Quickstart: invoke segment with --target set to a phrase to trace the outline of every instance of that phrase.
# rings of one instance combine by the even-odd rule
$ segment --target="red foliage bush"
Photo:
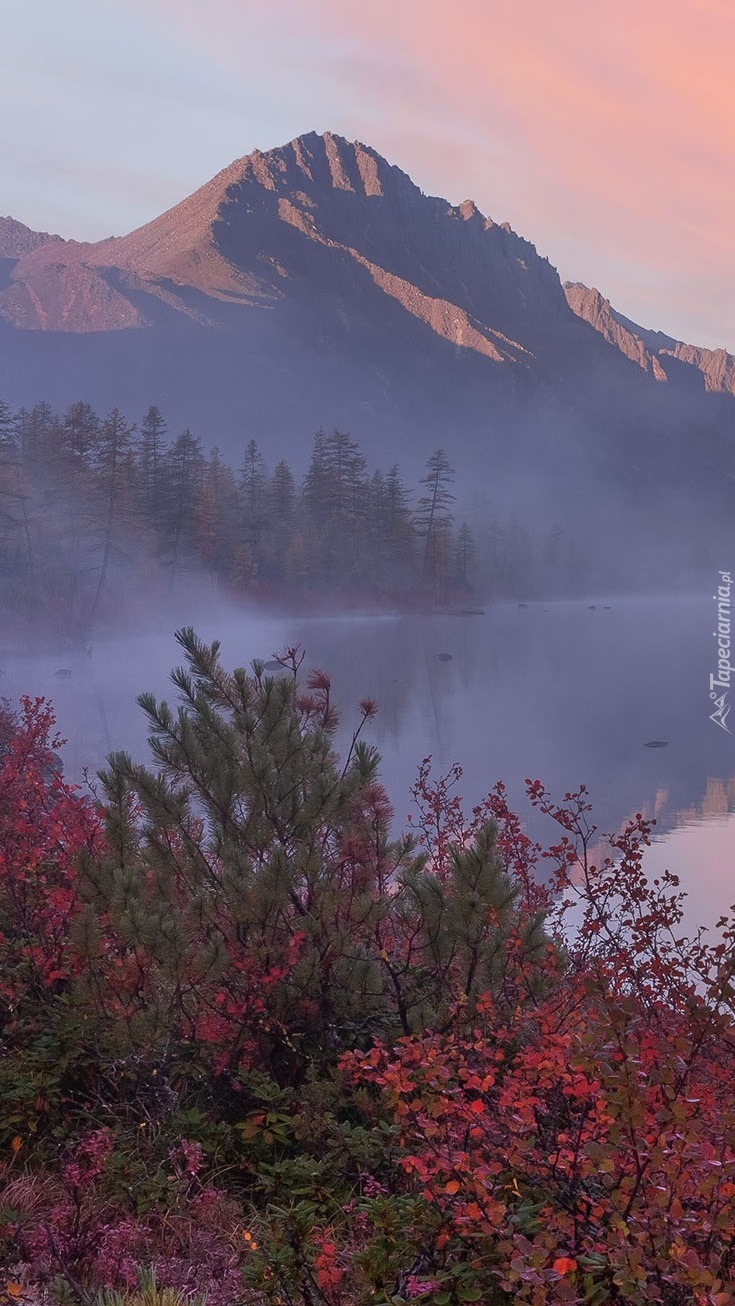
[[[44,1005],[51,992],[69,983],[79,973],[80,961],[70,943],[72,926],[80,907],[78,864],[80,853],[93,849],[99,826],[91,809],[61,777],[57,754],[61,740],[52,734],[55,716],[45,699],[23,697],[17,719],[6,711],[0,724],[0,994],[0,1031],[6,1034],[21,1020],[29,1019],[31,1006]]]
[[[430,1265],[446,1285],[477,1287],[483,1300],[524,1302],[595,1301],[727,1303],[735,1299],[735,1032],[733,1028],[733,923],[723,918],[715,943],[681,937],[681,896],[674,876],[648,883],[642,865],[650,828],[638,815],[612,843],[612,853],[596,867],[587,860],[593,830],[584,789],[554,805],[539,782],[529,782],[529,798],[561,826],[561,839],[545,853],[555,870],[548,888],[532,887],[534,906],[545,893],[549,946],[546,992],[534,997],[521,950],[517,948],[512,1010],[507,989],[485,994],[469,1014],[459,1003],[452,1028],[345,1055],[341,1066],[350,1083],[377,1087],[376,1117],[388,1112],[399,1128],[399,1161],[407,1188],[425,1201],[424,1247],[430,1246]],[[501,845],[525,887],[541,851],[521,835],[500,788],[486,802],[499,822]],[[446,795],[435,792],[432,809],[439,858],[444,857]],[[575,922],[565,933],[564,922],[573,907]]]
[[[39,1280],[60,1268],[71,1284],[132,1286],[139,1263],[156,1265],[160,1284],[203,1290],[222,1306],[238,1301],[246,1259],[257,1291],[298,1306],[360,1306],[376,1300],[427,1299],[432,1305],[571,1302],[719,1306],[735,1300],[735,923],[724,917],[714,938],[683,931],[682,894],[672,874],[649,883],[643,865],[651,827],[637,815],[593,863],[597,837],[584,788],[555,803],[537,780],[528,783],[529,798],[559,831],[548,849],[527,838],[501,784],[466,819],[457,791],[460,768],[433,784],[426,759],[415,788],[414,841],[389,842],[390,809],[366,753],[341,796],[328,740],[335,721],[326,678],[312,678],[307,699],[275,690],[257,676],[250,686],[227,680],[205,647],[191,654],[228,702],[241,689],[260,753],[248,779],[281,787],[277,814],[233,790],[248,755],[238,728],[218,730],[232,751],[217,772],[227,803],[210,792],[209,701],[180,676],[200,714],[199,806],[122,759],[103,836],[99,816],[59,775],[51,711],[42,700],[23,699],[19,716],[0,716],[0,1092],[3,1096],[0,1235]],[[130,1176],[149,1160],[148,1199],[137,1205]],[[52,1080],[59,1100],[53,1127],[41,1128]],[[275,719],[270,735],[257,736],[267,708]],[[158,1097],[140,1096],[143,1067]]]

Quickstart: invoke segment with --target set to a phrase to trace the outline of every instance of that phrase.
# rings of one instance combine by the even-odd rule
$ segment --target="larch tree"
[[[444,449],[437,449],[427,461],[425,474],[420,481],[424,491],[419,499],[415,516],[416,527],[424,542],[422,567],[424,580],[432,589],[435,600],[442,598],[445,593],[451,564],[450,550],[451,530],[453,522],[452,504],[455,497],[452,491],[454,473]]]
[[[101,553],[96,587],[87,618],[88,627],[94,623],[103,597],[113,556],[117,536],[124,536],[127,517],[130,511],[133,473],[132,455],[134,428],[125,419],[118,408],[114,408],[105,419],[100,429],[96,466],[101,492],[99,532],[99,548]]]
[[[467,523],[463,522],[458,531],[455,552],[455,571],[457,584],[466,589],[470,583],[475,557],[475,547],[472,531]]]
[[[256,440],[251,438],[247,445],[238,480],[238,488],[240,507],[240,523],[238,553],[240,571],[251,580],[258,576],[263,534],[266,530],[268,509],[267,496],[268,478],[264,460]]]
[[[160,409],[155,405],[151,405],[147,410],[141,422],[137,453],[137,461],[144,504],[150,509],[155,507],[158,495],[161,466],[167,445],[167,423]]]
[[[170,567],[172,585],[180,569],[195,558],[196,550],[197,511],[203,483],[205,462],[199,438],[187,427],[176,439],[166,452],[160,468],[158,517],[162,534],[161,547],[165,560]]]

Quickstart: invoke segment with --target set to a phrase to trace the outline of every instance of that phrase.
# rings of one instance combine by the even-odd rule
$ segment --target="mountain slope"
[[[34,231],[10,217],[2,217],[0,221],[0,259],[7,259],[16,261],[33,250],[50,242],[63,243],[59,236]]]
[[[366,147],[330,135],[311,135],[264,155],[259,152],[237,161],[181,204],[130,235],[88,246],[66,241],[63,249],[31,249],[15,270],[12,288],[0,297],[0,316],[13,325],[29,328],[83,331],[152,324],[157,316],[149,309],[125,306],[126,291],[144,291],[187,315],[192,312],[192,290],[210,301],[211,318],[218,320],[216,301],[251,305],[298,298],[315,271],[345,297],[374,286],[445,338],[499,361],[507,351],[516,358],[519,345],[504,335],[503,326],[517,331],[538,325],[542,315],[565,316],[564,296],[555,273],[528,242],[482,216],[471,202],[457,208],[422,195],[406,175]],[[118,298],[106,297],[100,288],[114,280]],[[95,310],[102,297],[109,306],[103,322]],[[75,311],[68,304],[75,278],[78,283]],[[90,295],[91,317],[81,311]]]
[[[568,304],[578,316],[589,323],[607,341],[657,381],[673,381],[705,388],[708,392],[735,394],[735,357],[723,349],[713,350],[684,343],[660,332],[643,328],[615,310],[599,291],[579,283],[566,282],[564,288]]]
[[[249,437],[259,440],[271,464],[284,455],[302,468],[319,425],[349,430],[375,462],[398,463],[408,477],[420,470],[431,450],[443,445],[474,496],[524,517],[585,520],[606,539],[620,529],[621,505],[648,528],[674,514],[686,530],[707,498],[709,520],[722,522],[728,511],[735,442],[732,360],[646,332],[618,316],[596,292],[562,286],[555,269],[522,236],[482,215],[470,200],[458,206],[423,194],[410,178],[366,145],[312,132],[266,154],[257,151],[233,163],[183,202],[131,234],[90,244],[45,237],[14,224],[0,229],[8,251],[0,294],[0,396],[17,406],[45,398],[60,409],[82,396],[104,411],[117,404],[136,420],[154,402],[165,412],[172,432],[188,425],[236,462]]]

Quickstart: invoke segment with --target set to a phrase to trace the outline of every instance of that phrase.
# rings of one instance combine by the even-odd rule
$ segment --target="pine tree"
[[[367,542],[368,488],[365,472],[365,460],[356,442],[347,434],[336,430],[328,437],[322,430],[316,434],[311,462],[305,478],[303,496],[309,532],[313,542],[318,581],[330,587],[352,584],[369,566]]]
[[[29,462],[42,463],[49,458],[54,458],[58,441],[58,420],[47,401],[41,401],[29,412],[22,408],[17,415],[17,427],[20,451],[23,458]]]
[[[266,528],[267,514],[267,475],[264,461],[256,441],[252,438],[246,447],[245,456],[240,471],[238,484],[241,512],[241,522],[239,547],[246,546],[251,562],[251,577],[257,576],[263,534]]]
[[[398,600],[407,598],[415,588],[417,540],[408,501],[408,493],[400,478],[398,468],[394,465],[385,476],[379,471],[373,474],[369,488],[368,515],[368,536],[371,567],[368,575],[375,594],[384,599]]]
[[[420,1030],[426,1022],[460,1020],[449,1011],[447,995],[462,993],[468,1004],[503,975],[519,889],[506,875],[494,824],[476,811],[471,828],[417,855],[413,838],[390,839],[391,808],[377,777],[378,756],[358,736],[376,708],[366,699],[345,761],[333,751],[337,723],[328,676],[316,671],[300,686],[301,653],[293,649],[280,656],[282,674],[266,675],[263,662],[229,673],[221,666],[218,644],[206,645],[189,628],[176,633],[187,663],[171,675],[181,701],[177,712],[148,693],[138,699],[149,721],[153,767],[145,767],[121,753],[112,755],[102,776],[106,799],[108,856],[88,869],[88,901],[115,930],[120,981],[109,996],[119,1038],[130,1040],[137,1053],[170,1058],[194,1047],[220,1070],[265,1069],[279,1081],[301,1079],[310,1063],[330,1062],[341,1049]],[[423,788],[434,824],[456,818],[452,804],[436,803],[423,772]],[[535,923],[527,939],[535,951],[545,942]],[[110,952],[97,948],[102,968]]]
[[[380,965],[361,944],[369,915],[384,911],[373,901],[376,878],[390,875],[404,848],[387,842],[388,803],[376,782],[377,755],[357,738],[374,707],[366,701],[347,761],[340,766],[332,748],[337,721],[326,677],[316,672],[303,693],[296,678],[301,659],[294,649],[284,657],[285,675],[266,676],[261,662],[228,674],[219,662],[219,644],[206,645],[189,629],[176,633],[188,664],[172,673],[182,703],[178,713],[146,694],[139,700],[149,720],[155,771],[132,762],[126,754],[113,754],[103,778],[108,804],[108,840],[114,856],[92,877],[103,900],[115,902],[131,949],[142,942],[154,961],[132,1026],[135,1038],[155,1039],[176,1021],[179,1036],[187,1036],[191,1005],[210,992],[213,1011],[240,1013],[228,1026],[223,1054],[233,1071],[256,1038],[267,1050],[272,1065],[302,1063],[369,1018],[369,997],[381,992]],[[264,977],[283,974],[265,1023],[262,1005]],[[255,992],[251,987],[251,972],[260,976]]]
[[[134,429],[115,407],[105,419],[100,429],[96,463],[101,499],[101,518],[99,524],[101,556],[96,587],[87,618],[87,623],[90,627],[96,619],[105,589],[116,543],[124,541],[130,516],[133,473],[132,444]]]
[[[144,506],[149,511],[154,510],[158,497],[160,470],[166,447],[167,423],[160,409],[153,404],[148,409],[141,423],[137,454],[140,482]]]
[[[16,420],[12,408],[4,400],[0,399],[0,453],[4,453],[12,449],[14,452],[16,448]]]
[[[237,487],[232,469],[223,462],[219,451],[216,447],[210,455],[205,468],[197,512],[197,545],[200,558],[205,565],[224,577],[229,573],[237,550],[239,507]]]
[[[276,466],[267,488],[265,523],[261,545],[264,570],[271,579],[282,584],[285,580],[285,561],[293,540],[296,521],[296,492],[294,478],[288,463],[281,459]]]
[[[15,607],[22,594],[30,603],[36,600],[36,576],[29,506],[31,492],[20,454],[17,419],[9,405],[0,400],[0,570],[6,579],[4,590],[9,606]]]
[[[92,467],[99,448],[100,434],[100,422],[97,414],[89,403],[82,401],[78,401],[69,407],[64,416],[61,429],[61,448],[71,461],[80,467]]]
[[[457,537],[455,557],[456,559],[455,572],[457,584],[463,588],[467,588],[470,583],[473,568],[475,552],[473,534],[467,523],[463,522],[458,532]]]
[[[431,588],[435,602],[445,596],[450,566],[450,534],[453,522],[451,505],[455,497],[450,488],[453,483],[454,472],[443,449],[438,449],[427,461],[425,474],[419,483],[426,489],[419,499],[415,519],[417,529],[424,542],[423,555],[423,579]]]
[[[172,584],[182,566],[193,560],[196,554],[197,509],[203,484],[205,463],[199,439],[187,428],[177,438],[165,454],[159,470],[157,516],[161,552],[171,569]]]

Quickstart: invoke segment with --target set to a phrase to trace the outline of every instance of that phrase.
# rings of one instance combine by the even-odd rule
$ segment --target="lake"
[[[349,741],[361,698],[375,698],[380,712],[364,736],[382,752],[381,772],[402,826],[410,807],[409,790],[421,758],[431,753],[437,772],[457,761],[463,768],[462,790],[469,804],[480,799],[498,778],[506,782],[513,802],[523,811],[523,779],[539,777],[559,797],[584,782],[591,793],[594,820],[601,830],[615,830],[636,810],[658,820],[649,864],[653,870],[668,864],[690,891],[692,911],[711,921],[735,896],[735,738],[710,720],[709,675],[714,666],[713,603],[708,597],[607,599],[489,606],[476,615],[419,615],[277,618],[210,604],[206,617],[195,623],[204,639],[220,638],[225,665],[243,665],[297,643],[306,649],[305,667],[319,667],[331,674],[335,700],[342,712],[341,742]],[[182,608],[162,619],[166,627],[98,641],[90,653],[4,653],[0,692],[12,699],[22,692],[48,695],[55,703],[60,730],[69,740],[63,754],[67,776],[79,781],[86,766],[92,774],[110,750],[124,748],[140,759],[146,757],[145,720],[134,700],[143,689],[173,699],[167,673],[181,658],[171,630],[194,617]]]

